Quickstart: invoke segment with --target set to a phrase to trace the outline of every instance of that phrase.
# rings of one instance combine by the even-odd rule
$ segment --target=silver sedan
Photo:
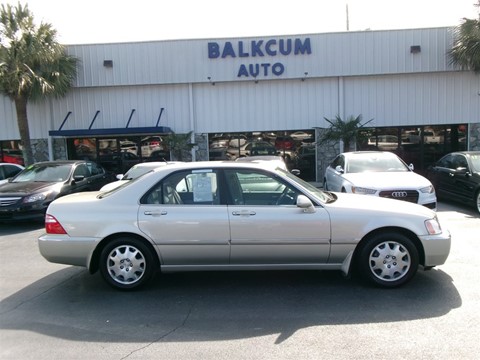
[[[158,269],[163,272],[184,271],[317,269],[342,271],[345,275],[358,274],[371,283],[385,287],[396,287],[404,284],[412,278],[420,264],[425,270],[444,263],[448,257],[451,241],[449,232],[441,227],[434,211],[421,206],[406,202],[374,197],[367,199],[361,195],[326,192],[316,188],[282,169],[262,166],[262,164],[230,162],[199,162],[174,164],[156,169],[109,192],[92,192],[69,195],[51,202],[46,215],[46,232],[38,241],[40,252],[48,261],[87,267],[93,273],[99,270],[106,282],[117,289],[130,290],[145,285]]]

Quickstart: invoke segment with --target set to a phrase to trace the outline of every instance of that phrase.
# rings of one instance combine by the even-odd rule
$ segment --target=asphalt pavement
[[[471,209],[452,204],[439,203],[438,215],[444,226],[449,228],[453,236],[451,253],[446,263],[430,271],[419,271],[413,281],[399,289],[387,290],[370,287],[351,279],[346,279],[338,272],[316,271],[241,272],[181,273],[159,275],[148,288],[135,292],[119,292],[107,286],[98,273],[92,276],[83,268],[48,263],[40,256],[36,240],[43,231],[42,225],[0,224],[0,253],[2,257],[0,276],[0,359],[266,359],[477,359],[480,352],[480,283],[478,273],[480,266],[480,217]]]

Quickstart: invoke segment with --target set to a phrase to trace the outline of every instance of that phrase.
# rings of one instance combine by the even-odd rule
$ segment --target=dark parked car
[[[115,173],[124,173],[130,169],[133,166],[141,162],[140,157],[129,151],[123,151],[121,152],[112,154],[102,155],[98,158],[98,162],[108,171]]]
[[[114,174],[106,172],[104,168],[93,162],[80,160],[41,162],[28,167],[0,187],[0,221],[25,220],[37,219],[43,220],[46,209],[53,200],[64,195],[78,192],[99,190],[102,186],[112,181],[116,180]]]
[[[273,145],[268,142],[262,141],[256,141],[252,142],[248,142],[239,147],[231,147],[227,148],[227,158],[231,160],[235,160],[236,158],[248,156],[272,156],[277,155],[277,151]]]
[[[295,154],[294,161],[294,168],[300,170],[300,176],[305,179],[313,180],[315,173],[315,157],[316,147],[309,145],[299,147]]]
[[[144,160],[148,162],[169,161],[170,159],[170,151],[165,149],[157,150],[152,151],[149,157],[145,159]]]
[[[431,181],[435,188],[437,193],[437,197],[441,199],[448,199],[474,205],[480,214],[480,151],[465,151],[463,152],[454,152],[446,155],[428,169],[427,178]]]

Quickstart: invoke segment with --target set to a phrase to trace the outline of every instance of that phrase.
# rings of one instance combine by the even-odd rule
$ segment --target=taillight
[[[50,234],[67,234],[63,227],[62,226],[54,216],[46,214],[45,219],[45,228],[47,233]]]

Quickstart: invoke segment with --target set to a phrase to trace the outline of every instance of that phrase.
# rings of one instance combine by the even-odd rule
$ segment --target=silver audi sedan
[[[99,271],[108,284],[122,290],[136,289],[148,283],[156,271],[283,270],[301,269],[338,270],[347,275],[359,275],[369,282],[384,287],[396,287],[407,283],[415,274],[419,266],[426,270],[445,262],[449,254],[451,239],[449,231],[442,228],[434,211],[416,204],[377,197],[366,198],[360,195],[328,192],[318,189],[283,169],[254,163],[228,162],[194,162],[173,164],[153,170],[109,192],[91,192],[68,195],[52,202],[47,210],[45,223],[46,233],[38,239],[40,252],[49,262],[83,266],[93,273]]]

